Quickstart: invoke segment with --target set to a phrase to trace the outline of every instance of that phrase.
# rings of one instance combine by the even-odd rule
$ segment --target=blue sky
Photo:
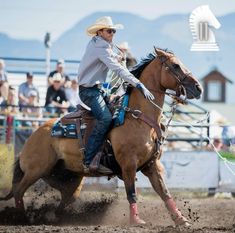
[[[76,0],[0,0],[0,32],[5,33],[14,38],[33,39],[43,40],[44,36],[47,31],[51,32],[53,41],[54,40],[59,37],[62,33],[70,28],[84,17],[98,11],[117,11],[133,13],[149,19],[154,19],[162,15],[168,14],[183,13],[189,14],[192,10],[198,6],[208,4],[213,12],[217,16],[227,14],[231,12],[235,12],[235,1],[227,0],[156,0]]]

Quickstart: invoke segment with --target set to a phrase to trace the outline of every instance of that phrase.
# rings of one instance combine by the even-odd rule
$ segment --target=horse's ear
[[[167,53],[166,52],[162,50],[157,48],[154,46],[154,49],[158,57],[159,56],[167,56]]]

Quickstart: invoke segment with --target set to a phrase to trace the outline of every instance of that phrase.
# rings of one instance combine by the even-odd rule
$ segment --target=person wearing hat
[[[69,103],[66,96],[65,91],[63,87],[63,78],[61,74],[59,73],[55,73],[52,79],[52,85],[48,87],[46,95],[45,107],[46,107],[47,112],[54,114],[56,113],[59,114],[67,112],[67,108],[69,107]]]
[[[38,89],[33,83],[33,78],[34,76],[32,72],[27,72],[26,75],[26,82],[22,83],[19,87],[18,93],[19,103],[20,108],[22,108],[24,106],[29,104],[29,94],[31,90],[34,90],[37,94],[37,101],[39,101],[39,93]]]
[[[53,78],[54,74],[59,73],[61,74],[62,78],[62,80],[63,84],[71,79],[69,77],[66,73],[65,75],[65,61],[63,59],[59,59],[58,61],[57,59],[56,68],[54,71],[50,72],[49,76],[48,77],[48,84],[51,85],[53,84]]]
[[[34,90],[30,90],[28,94],[28,102],[27,106],[23,107],[22,108],[22,112],[24,117],[37,118],[41,118],[42,116],[42,108],[39,107],[39,104],[37,100],[37,92]],[[30,129],[29,129],[25,132],[28,132],[30,135],[32,132],[32,130],[34,130],[33,131],[39,127],[39,121],[34,121],[30,120],[28,121],[24,121],[22,122],[22,126],[32,127],[32,129]]]
[[[104,100],[98,84],[101,84],[105,82],[108,70],[115,72],[119,76],[133,86],[138,88],[144,95],[148,99],[152,100],[155,98],[146,87],[125,68],[120,63],[124,58],[123,54],[115,51],[118,47],[112,41],[117,29],[123,29],[123,24],[114,24],[111,17],[105,16],[96,20],[94,24],[87,28],[87,34],[92,37],[86,48],[86,50],[79,66],[78,71],[79,94],[82,101],[90,108],[92,113],[96,119],[96,123],[85,147],[85,152],[84,171],[89,170],[89,166],[95,156],[100,150],[107,132],[110,126],[112,120],[112,116]],[[109,169],[100,165],[98,168],[98,172],[103,173],[107,173],[111,172]]]
[[[118,46],[121,51],[125,54],[125,60],[127,69],[129,69],[136,65],[137,63],[136,59],[133,56],[130,51],[130,48],[128,42],[124,41],[125,42],[120,43]]]

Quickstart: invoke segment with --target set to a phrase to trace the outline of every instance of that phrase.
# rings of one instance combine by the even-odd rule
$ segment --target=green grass
[[[235,154],[234,154],[231,152],[224,151],[220,151],[220,153],[222,157],[227,159],[230,160],[235,160]]]

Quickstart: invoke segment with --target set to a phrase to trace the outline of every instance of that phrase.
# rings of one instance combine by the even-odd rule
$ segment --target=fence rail
[[[0,58],[5,60],[8,72],[14,74],[24,74],[29,71],[31,71],[36,75],[46,75],[47,73],[47,69],[46,58],[26,58],[6,57],[2,57]],[[79,60],[65,60],[66,68],[66,73],[70,76],[77,76],[77,69],[80,62]],[[52,68],[53,70],[56,65],[57,59],[50,59],[50,65],[49,63],[50,69],[53,65],[54,67]]]

